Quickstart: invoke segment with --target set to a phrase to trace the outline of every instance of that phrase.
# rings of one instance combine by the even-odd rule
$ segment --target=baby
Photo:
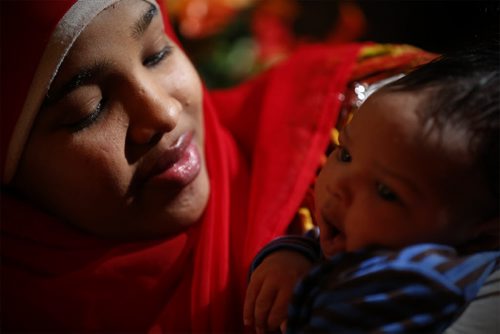
[[[309,273],[296,289],[288,315],[288,331],[378,331],[444,330],[474,296],[486,277],[497,268],[500,257],[499,246],[499,136],[500,82],[498,49],[485,47],[438,59],[383,87],[368,98],[341,132],[338,146],[329,157],[316,182],[315,189],[315,215],[320,232],[319,239],[291,236],[278,239],[266,246],[256,258],[245,301],[244,319],[246,326],[254,326],[258,332],[277,329],[287,318],[287,311],[296,283]],[[387,295],[406,295],[410,289],[419,290],[420,302],[391,304]],[[373,315],[371,305],[383,305],[382,316]],[[467,285],[459,279],[470,273]],[[400,277],[394,282],[388,272]],[[310,273],[313,264],[321,264]]]

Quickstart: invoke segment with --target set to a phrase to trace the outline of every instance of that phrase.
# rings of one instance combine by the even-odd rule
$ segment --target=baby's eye
[[[145,58],[143,62],[143,65],[147,67],[153,67],[157,65],[163,61],[172,51],[172,46],[168,45],[163,48],[163,49],[156,53],[152,55]]]
[[[393,202],[397,201],[399,200],[399,196],[393,191],[388,187],[382,183],[377,183],[376,188],[377,186],[377,192],[380,198],[381,198],[386,201]]]
[[[337,159],[338,161],[346,163],[351,162],[352,158],[348,150],[345,148],[341,146],[339,146],[336,148],[337,152]]]

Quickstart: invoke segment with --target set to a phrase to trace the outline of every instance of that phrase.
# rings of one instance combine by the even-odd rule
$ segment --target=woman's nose
[[[135,88],[129,99],[131,102],[128,107],[130,120],[127,137],[128,141],[137,144],[147,144],[165,133],[172,131],[177,126],[182,108],[181,102],[169,93],[166,88],[158,87],[153,82],[148,85],[142,85]]]

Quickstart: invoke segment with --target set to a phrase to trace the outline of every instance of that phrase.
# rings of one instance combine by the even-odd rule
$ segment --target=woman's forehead
[[[127,38],[130,37],[137,40],[141,38],[153,21],[162,26],[161,13],[159,9],[154,4],[141,0],[121,0],[104,10],[96,16],[82,32],[76,41],[77,43],[85,38],[95,38],[104,37],[111,42],[115,39]]]
[[[64,85],[69,89],[93,75],[111,67],[115,60],[114,55],[134,54],[127,40],[139,41],[151,25],[158,26],[158,31],[163,32],[162,20],[158,8],[152,4],[142,0],[122,0],[99,14],[82,32],[69,51],[50,89],[48,96],[56,96],[55,91],[65,90]]]

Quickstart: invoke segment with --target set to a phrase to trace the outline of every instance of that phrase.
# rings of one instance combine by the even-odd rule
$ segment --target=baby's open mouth
[[[338,228],[336,224],[332,221],[331,217],[326,217],[322,213],[323,223],[320,227],[320,241],[321,247],[323,252],[326,257],[330,257],[338,253],[346,250],[346,238],[344,232]]]
[[[331,214],[324,212],[323,213],[324,209],[321,213],[323,223],[321,227],[327,231],[325,231],[321,230],[321,233],[325,232],[328,236],[333,237],[343,232],[337,227],[337,225],[332,217]]]

